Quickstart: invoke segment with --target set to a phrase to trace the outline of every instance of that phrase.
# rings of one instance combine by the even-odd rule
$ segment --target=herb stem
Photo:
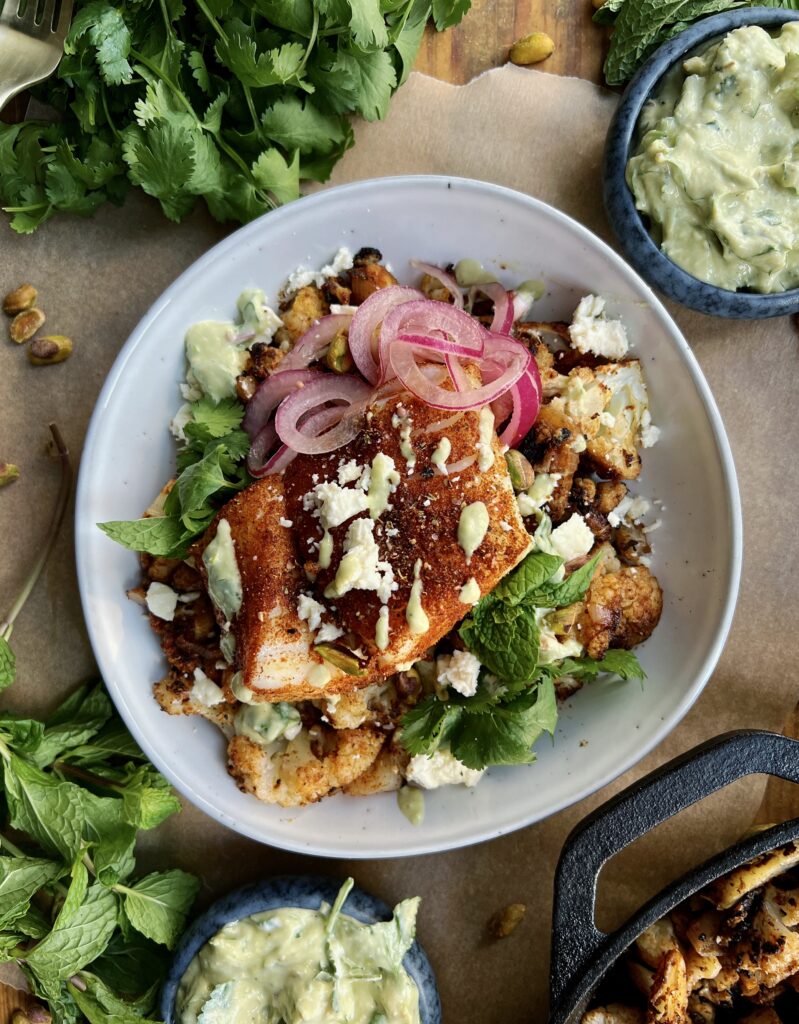
[[[59,760],[53,765],[53,769],[61,776],[66,776],[84,783],[106,789],[119,790],[119,785],[111,781],[86,770]]]
[[[27,855],[10,840],[4,835],[0,833],[0,847],[4,848],[15,857],[23,857]]]
[[[41,552],[17,597],[0,626],[0,637],[8,641],[11,635],[15,621],[35,586],[48,559],[57,538],[66,510],[71,491],[73,474],[69,451],[55,422],[48,425],[59,457],[61,476],[57,499],[47,538]]]
[[[121,136],[111,116],[107,100],[107,91],[105,85],[101,83],[101,98],[103,110],[106,118],[107,123],[113,134],[117,140],[121,140]]]

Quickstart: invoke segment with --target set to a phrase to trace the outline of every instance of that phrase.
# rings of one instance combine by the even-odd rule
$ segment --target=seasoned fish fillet
[[[394,672],[417,659],[456,625],[480,595],[489,592],[529,549],[531,540],[520,518],[502,450],[487,412],[451,413],[433,409],[402,392],[378,397],[365,417],[363,430],[353,441],[328,456],[298,456],[282,475],[258,481],[228,504],[220,513],[230,524],[243,585],[243,603],[231,627],[236,640],[236,667],[259,700],[295,701],[357,689]],[[458,540],[462,510],[477,503],[485,505],[487,530],[469,560]],[[337,649],[356,653],[348,659],[361,674],[353,676],[320,659],[312,642],[331,641]],[[391,466],[389,490],[368,509],[370,478],[378,477],[377,465]],[[356,568],[342,585],[340,569],[348,550]],[[317,614],[308,620],[308,601],[318,602]],[[304,601],[306,620],[297,614],[300,601]],[[319,554],[329,544],[329,565]],[[215,533],[214,523],[203,541],[208,544]]]

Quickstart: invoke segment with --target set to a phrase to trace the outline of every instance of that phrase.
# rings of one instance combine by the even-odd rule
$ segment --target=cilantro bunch
[[[181,808],[179,802],[159,773],[149,764],[114,713],[108,697],[99,684],[79,687],[45,722],[0,713],[0,930],[0,963],[17,965],[36,995],[46,1002],[56,1023],[69,1024],[85,1020],[92,1024],[131,1024],[151,1016],[165,968],[164,948],[172,949],[182,931],[199,885],[195,877],[175,869],[140,876],[136,871],[134,848],[140,830],[151,830]]]
[[[385,117],[391,95],[409,74],[431,13],[439,31],[460,21],[471,0],[194,0],[77,0],[63,58],[54,76],[35,90],[36,97],[57,110],[58,118],[49,123],[34,121],[0,126],[0,201],[16,231],[29,234],[58,211],[88,216],[106,201],[121,203],[131,183],[158,199],[167,218],[180,222],[202,197],[216,220],[245,222],[299,195],[300,180],[324,181],[353,140],[350,119],[357,114],[370,121]]]
[[[628,80],[652,52],[664,42],[688,28],[691,23],[705,16],[739,7],[752,6],[799,10],[799,0],[606,0],[593,17],[599,24],[615,26],[604,68],[605,80],[611,85],[619,85]]]
[[[244,406],[234,398],[222,399],[218,404],[206,396],[190,404],[190,418],[184,429],[186,441],[177,454],[178,475],[164,505],[164,515],[131,521],[115,521],[99,524],[102,530],[116,542],[134,551],[169,557],[184,557],[192,541],[202,535],[222,505],[252,482],[244,462],[251,442],[240,426],[244,413]]]
[[[537,549],[478,603],[460,627],[459,636],[484,667],[474,697],[451,696],[441,701],[435,694],[428,697],[403,717],[401,741],[410,754],[432,754],[445,742],[454,756],[468,767],[477,770],[493,765],[529,764],[536,758],[530,749],[544,731],[553,735],[558,715],[554,681],[566,675],[588,681],[605,672],[626,679],[645,677],[634,653],[620,650],[609,651],[601,661],[586,657],[565,659],[555,663],[539,665],[540,637],[539,610],[566,607],[582,600],[591,582],[599,556],[562,579],[563,558]],[[544,519],[536,536],[544,544],[549,521]]]

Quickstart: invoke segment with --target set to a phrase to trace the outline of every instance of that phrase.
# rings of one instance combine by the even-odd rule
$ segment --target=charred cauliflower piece
[[[319,288],[314,285],[309,285],[299,289],[288,302],[286,307],[281,309],[280,315],[285,329],[292,343],[296,342],[315,322],[329,313],[329,306]]]
[[[316,726],[310,731],[304,730],[288,743],[271,744],[268,749],[241,735],[233,737],[228,748],[229,769],[240,789],[267,803],[288,807],[302,806],[316,802],[333,791],[347,786],[371,767],[383,745],[384,735],[367,725],[357,729],[332,730]]]
[[[640,364],[636,359],[600,366],[594,371],[597,381],[609,390],[608,400],[603,408],[598,431],[588,438],[587,455],[599,475],[619,479],[635,479],[640,474],[641,464],[638,448],[644,434],[646,440],[650,440],[651,424],[647,393]]]
[[[162,710],[171,715],[200,715],[221,729],[226,736],[231,736],[234,728],[234,707],[226,701],[212,706],[207,706],[193,699],[191,693],[194,681],[173,671],[153,686],[153,694]]]
[[[587,367],[579,367],[572,370],[565,379],[557,396],[552,399],[550,405],[565,414],[573,423],[575,435],[582,435],[586,441],[596,437],[602,428],[601,417],[612,398],[612,390]]]
[[[371,766],[351,783],[343,788],[347,795],[360,796],[372,795],[378,793],[395,791],[401,788],[405,770],[411,758],[398,741],[395,739],[383,746]]]
[[[595,577],[585,598],[585,609],[578,624],[578,634],[590,657],[601,659],[610,647],[631,649],[649,637],[659,621],[662,609],[662,592],[656,578],[643,566],[632,568],[624,568],[617,572]]]
[[[586,1013],[582,1019],[582,1024],[644,1024],[644,1013],[636,1008],[614,1003],[606,1006],[597,1008]]]
[[[574,476],[579,463],[579,454],[572,449],[574,438],[574,425],[562,410],[554,409],[550,403],[541,407],[536,423],[518,449],[531,463],[536,473],[559,474],[559,480],[547,504],[553,522],[559,522],[565,515]]]
[[[382,255],[377,249],[369,248],[363,248],[356,253],[350,273],[351,302],[355,305],[360,305],[375,291],[398,283],[393,274],[381,263]]]

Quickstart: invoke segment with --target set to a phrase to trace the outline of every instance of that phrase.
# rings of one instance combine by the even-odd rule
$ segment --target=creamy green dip
[[[243,597],[241,576],[236,559],[234,542],[232,536],[229,522],[224,518],[219,520],[215,536],[205,549],[202,558],[207,574],[208,592],[212,600],[229,622],[240,609]]]
[[[402,966],[403,959],[414,940],[418,898],[403,901],[395,909],[392,921],[367,926],[340,912],[353,883],[349,878],[342,888],[332,908],[323,903],[318,911],[289,907],[257,914],[226,925],[198,953],[182,978],[177,997],[177,1019],[180,1024],[364,1024],[420,1024],[418,988]]]
[[[236,395],[236,377],[244,371],[248,360],[248,353],[245,347],[238,346],[234,343],[235,327],[229,323],[210,321],[202,321],[191,326],[186,333],[185,342],[186,355],[192,375],[204,393],[216,402]]]
[[[738,28],[700,54],[688,59],[666,79],[656,97],[648,102],[640,121],[641,141],[627,168],[627,180],[639,209],[650,217],[653,236],[670,259],[697,278],[729,290],[745,288],[760,292],[779,292],[799,286],[799,117],[796,110],[799,91],[799,23],[791,22],[775,38],[757,26]]]

